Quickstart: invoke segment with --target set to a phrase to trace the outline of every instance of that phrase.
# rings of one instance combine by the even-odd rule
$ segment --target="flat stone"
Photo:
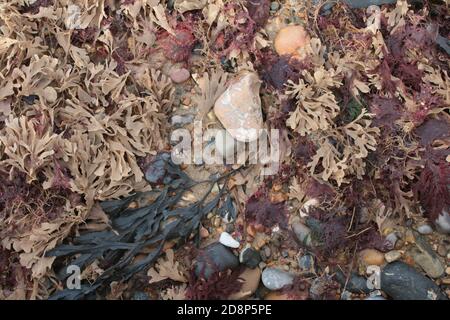
[[[270,290],[278,290],[293,283],[294,277],[294,276],[289,273],[279,269],[275,268],[267,268],[263,271],[262,276],[262,281],[264,285],[264,286]]]
[[[417,229],[417,230],[420,234],[427,235],[431,234],[433,231],[432,227],[430,225],[426,224],[422,225],[420,225]]]
[[[297,238],[303,246],[310,247],[312,246],[311,232],[311,229],[305,225],[299,222],[292,224],[292,229],[294,232]]]
[[[239,75],[231,84],[227,89],[216,101],[214,107],[214,111],[216,116],[232,137],[239,141],[246,142],[254,141],[259,137],[260,131],[263,127],[263,121],[261,107],[261,101],[259,93],[261,82],[256,74],[251,72],[246,72]]]
[[[443,294],[438,286],[433,281],[422,274],[412,267],[400,261],[396,261],[386,265],[381,272],[381,280],[380,282],[381,288],[387,295],[396,300],[448,300],[445,294]]]
[[[314,273],[314,258],[310,254],[306,254],[300,257],[299,256],[298,263],[299,267],[303,272],[310,273]]]
[[[433,250],[430,245],[424,237],[416,233],[415,236],[415,244],[417,245],[410,250],[410,254],[413,258],[416,264],[420,266],[424,271],[428,275],[433,278],[438,278],[444,273],[445,269],[443,264],[440,260],[438,256]]]
[[[385,260],[389,263],[400,259],[402,255],[403,254],[399,251],[397,250],[393,250],[386,253],[385,254]]]

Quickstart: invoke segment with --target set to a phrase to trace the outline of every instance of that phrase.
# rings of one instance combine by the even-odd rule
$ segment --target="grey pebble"
[[[392,298],[396,300],[449,300],[446,296],[435,283],[412,267],[400,261],[396,261],[386,265],[381,272],[381,277],[380,282],[382,291]]]
[[[203,251],[198,255],[195,267],[195,272],[198,277],[202,276],[207,280],[211,274],[216,270],[223,271],[227,269],[233,269],[239,265],[239,261],[237,257],[226,247],[220,243],[214,243],[203,249]]]
[[[270,290],[278,290],[284,287],[293,283],[294,277],[294,276],[289,273],[279,269],[275,268],[266,268],[262,273],[262,281],[265,287],[269,289]]]
[[[433,231],[433,230],[431,226],[427,224],[426,224],[419,226],[417,229],[418,232],[423,235],[428,235],[434,232]]]

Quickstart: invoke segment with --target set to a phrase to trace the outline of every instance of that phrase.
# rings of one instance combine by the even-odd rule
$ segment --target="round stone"
[[[305,47],[309,42],[310,38],[306,31],[302,26],[298,25],[292,25],[284,28],[279,31],[274,41],[275,51],[280,55],[295,55],[298,49]]]
[[[173,82],[178,84],[187,81],[190,77],[190,71],[184,68],[174,68],[170,70],[169,75],[169,76]]]
[[[270,6],[270,8],[272,11],[276,11],[278,10],[280,5],[279,4],[278,2],[274,1],[273,1]]]

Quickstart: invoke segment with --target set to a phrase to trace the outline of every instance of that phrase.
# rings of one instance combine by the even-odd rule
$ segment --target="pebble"
[[[187,81],[190,77],[190,71],[184,68],[174,68],[170,70],[169,75],[169,76],[173,82],[178,84]]]
[[[265,268],[262,274],[262,281],[265,287],[269,289],[270,290],[278,290],[284,287],[293,283],[294,277],[294,276],[289,273],[279,269],[275,268]]]
[[[424,237],[418,234],[415,234],[415,240],[416,246],[410,249],[410,254],[414,260],[416,264],[420,266],[424,271],[428,275],[433,278],[437,278],[441,276],[445,271],[444,266],[437,255],[433,250],[430,245]]]
[[[352,293],[349,291],[346,290],[342,292],[341,295],[341,300],[352,300]]]
[[[264,250],[261,250],[260,253],[260,257],[263,262],[265,262],[269,259],[268,258],[266,255]]]
[[[219,239],[219,242],[224,245],[228,247],[234,248],[238,248],[240,246],[239,242],[234,239],[230,234],[226,232],[222,232]]]
[[[57,94],[56,90],[52,87],[46,87],[43,92],[46,100],[51,103],[55,102],[57,98]]]
[[[261,258],[259,252],[247,245],[241,252],[239,258],[240,262],[250,268],[256,268],[261,261]]]
[[[450,267],[447,267],[445,271],[446,274],[449,275],[450,275]]]
[[[365,249],[359,252],[359,259],[360,265],[367,266],[371,265],[375,265],[379,266],[383,264],[385,262],[384,258],[384,254],[379,251],[375,249]]]
[[[432,227],[430,225],[426,224],[422,225],[420,225],[417,229],[417,230],[420,234],[427,235],[431,234],[433,231]]]
[[[194,116],[190,114],[186,115],[176,115],[172,116],[171,120],[171,124],[174,126],[183,126],[189,124],[193,122]]]
[[[222,124],[232,137],[241,142],[248,142],[256,140],[259,136],[260,131],[263,127],[263,120],[261,106],[261,101],[259,93],[261,82],[256,73],[250,72],[245,72],[236,77],[232,83],[216,101],[214,105],[214,113]]]
[[[441,256],[444,257],[447,255],[447,250],[445,246],[443,245],[439,245],[437,249],[437,253]]]
[[[402,253],[398,250],[393,250],[386,253],[385,254],[385,260],[389,263],[400,259],[402,255]]]
[[[163,179],[166,174],[166,164],[169,160],[170,158],[170,154],[168,153],[160,153],[155,156],[155,157],[145,170],[145,179],[151,184],[163,183]]]
[[[408,243],[413,243],[415,242],[415,238],[413,233],[411,229],[408,229],[405,233],[405,241]]]
[[[298,49],[305,46],[310,42],[310,38],[303,26],[297,25],[291,25],[281,29],[277,34],[274,41],[274,45],[276,52],[280,55],[296,55]]]
[[[270,247],[266,246],[263,247],[263,248],[265,256],[267,257],[265,258],[269,258],[271,256],[271,252]]]
[[[202,227],[201,226],[199,233],[200,233],[200,237],[203,238],[207,238],[209,236],[209,232],[206,228]]]
[[[306,254],[298,258],[298,264],[301,271],[308,273],[314,273],[314,258],[310,254]]]
[[[220,217],[216,217],[215,216],[214,221],[213,223],[214,227],[219,227],[221,225],[222,221]]]
[[[353,293],[363,293],[367,294],[371,291],[368,287],[367,284],[367,280],[366,278],[361,276],[354,272],[352,273],[351,273],[345,288],[349,291]],[[340,283],[342,287],[344,287],[347,280],[347,278],[339,269],[336,273],[336,280]]]
[[[195,272],[198,277],[203,275],[207,280],[211,274],[216,270],[223,271],[227,269],[233,269],[239,265],[239,261],[237,257],[226,247],[220,243],[214,243],[203,249],[203,251],[198,255],[195,267]]]
[[[228,298],[231,300],[238,300],[247,298],[254,294],[258,287],[261,277],[261,272],[259,268],[250,269],[252,268],[246,268],[239,276],[239,280],[242,284],[242,286],[238,292],[233,294]]]
[[[439,232],[445,234],[450,234],[450,215],[446,209],[444,209],[439,216],[438,219],[435,220],[435,223]]]
[[[310,247],[312,246],[311,231],[311,229],[299,222],[292,224],[292,228],[297,238],[303,246],[304,245]]]
[[[278,2],[274,1],[273,1],[270,6],[270,8],[272,11],[276,11],[278,10],[280,6]]]
[[[448,300],[446,296],[441,291],[437,285],[431,280],[410,266],[400,261],[396,261],[386,265],[381,272],[381,290],[387,294],[387,295],[396,300]]]
[[[388,247],[388,248],[392,249],[395,248],[396,242],[397,244],[398,239],[397,234],[396,236],[395,232],[391,232],[393,233],[390,233],[386,236],[385,241]]]
[[[136,291],[133,295],[132,300],[150,300],[150,299],[147,293],[140,291]]]
[[[235,228],[234,224],[230,223],[229,222],[226,226],[226,232],[230,233],[234,232]]]

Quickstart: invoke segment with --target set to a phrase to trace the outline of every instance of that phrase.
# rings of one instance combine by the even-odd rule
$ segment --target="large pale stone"
[[[259,94],[260,86],[261,82],[255,73],[245,72],[236,78],[228,88],[216,101],[214,107],[214,111],[217,117],[232,137],[239,141],[248,142],[256,140],[259,136],[260,130],[263,126],[261,106],[261,102]]]
[[[297,55],[297,50],[304,47],[308,44],[310,40],[309,36],[303,27],[299,25],[290,25],[280,30],[277,35],[274,41],[274,45],[276,52],[280,55]]]

